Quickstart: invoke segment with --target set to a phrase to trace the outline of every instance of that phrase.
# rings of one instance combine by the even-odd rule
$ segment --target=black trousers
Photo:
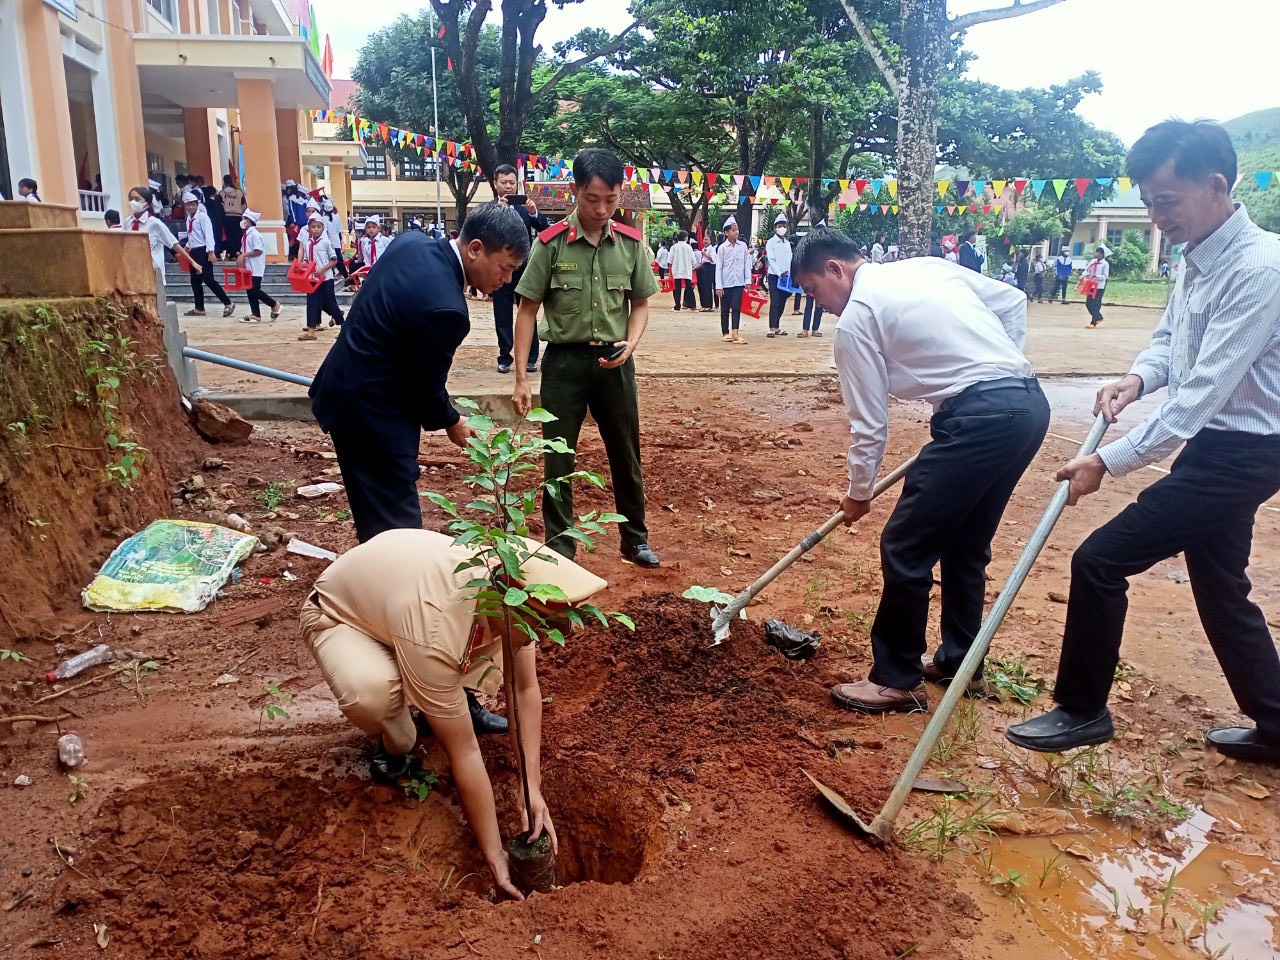
[[[1119,514],[1088,537],[1073,555],[1071,585],[1062,649],[1054,698],[1069,710],[1096,713],[1105,706],[1119,657],[1127,606],[1128,579],[1181,552],[1184,556],[1200,621],[1241,711],[1256,723],[1261,738],[1280,744],[1280,657],[1262,611],[1249,597],[1251,584],[1247,574],[1255,515],[1259,506],[1280,491],[1280,435],[1265,436],[1205,429],[1188,441],[1167,475],[1145,490]]]
[[[1060,292],[1062,301],[1065,302],[1069,291],[1070,278],[1060,278],[1055,275],[1054,282],[1050,296],[1050,299],[1058,299]]]
[[[1101,309],[1102,289],[1096,293],[1091,295],[1086,298],[1086,307],[1093,323],[1100,323],[1103,319]]]
[[[930,421],[931,438],[905,477],[902,494],[883,531],[881,541],[883,591],[871,631],[874,662],[869,678],[877,684],[909,690],[922,680],[921,656],[927,651],[926,633],[934,565],[941,564],[941,643],[934,660],[946,675],[957,670],[981,627],[991,542],[1012,492],[1041,445],[1049,424],[1050,407],[1035,379],[1008,379],[976,384],[944,403]]]
[[[375,407],[360,401],[353,401],[330,431],[359,541],[363,543],[387,529],[422,528],[422,517],[417,487],[420,471],[417,459],[420,429],[417,423],[397,412]]]
[[[769,297],[769,330],[776,330],[780,328],[781,318],[791,294],[779,288],[780,276],[769,273],[768,277]]]
[[[262,292],[261,287],[263,278],[258,276],[252,276],[251,288],[246,293],[252,316],[260,318],[260,306],[265,303],[271,307],[272,312],[279,312],[280,304],[267,294]]]
[[[1036,274],[1033,278],[1034,297],[1038,300],[1043,300],[1044,296],[1044,278],[1043,274]]]
[[[673,288],[674,310],[680,310],[682,305],[687,308],[694,309],[696,305],[694,296],[692,279],[674,279]]]
[[[713,309],[719,305],[715,293],[715,267],[712,263],[699,267],[697,274],[697,283],[700,306],[704,309]]]
[[[497,361],[498,365],[507,366],[513,365],[514,327],[515,308],[518,304],[515,289],[523,272],[522,267],[509,283],[495,290],[491,296],[499,351]],[[528,364],[533,365],[538,363],[540,344],[536,331],[531,341]]]
[[[215,278],[213,269],[210,265],[209,252],[203,247],[188,248],[193,261],[204,268],[203,272],[198,272],[193,269],[190,274],[190,283],[194,300],[194,309],[198,311],[204,311],[204,289],[206,285],[216,298],[225,306],[231,303],[229,297]]]
[[[344,315],[337,302],[335,288],[335,279],[324,280],[316,290],[307,294],[307,327],[312,329],[319,328],[321,324],[321,314],[326,313],[340,325],[344,322]]]
[[[239,224],[239,216],[225,218],[223,229],[224,235],[223,243],[218,252],[224,256],[236,256],[240,251],[242,240],[242,231]]]
[[[739,286],[724,288],[720,301],[722,334],[730,334],[730,322],[734,332],[739,331],[741,311],[741,304],[744,288]]]
[[[616,512],[627,519],[618,525],[624,548],[648,542],[640,448],[638,397],[633,358],[615,369],[602,369],[598,361],[613,352],[614,347],[551,343],[545,349],[541,387],[541,405],[558,419],[543,425],[543,438],[564,440],[571,453],[546,452],[544,461],[545,477],[548,481],[572,473],[576,468],[575,452],[581,428],[588,411],[597,424],[610,466]],[[577,542],[562,533],[573,525],[574,516],[571,484],[559,484],[559,498],[544,490],[542,504],[547,546],[572,560]]]
[[[823,308],[816,305],[815,299],[811,296],[805,296],[804,301],[803,327],[804,331],[818,331],[824,314]]]

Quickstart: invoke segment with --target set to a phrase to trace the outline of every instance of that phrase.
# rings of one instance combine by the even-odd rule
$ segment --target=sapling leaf
[[[599,523],[623,523],[627,521],[627,517],[617,513],[602,513],[594,519]]]
[[[546,637],[561,646],[566,645],[566,640],[562,632],[558,629],[552,629],[547,632]]]
[[[544,423],[557,421],[555,420],[559,419],[544,408],[533,408],[525,415],[525,419],[534,423]]]
[[[459,397],[452,400],[454,407],[477,412],[481,409],[477,403],[469,398],[463,397]]]
[[[457,508],[453,502],[448,498],[441,494],[433,492],[428,492],[424,494],[425,498],[438,507],[447,512],[450,516],[457,517],[458,513]]]
[[[728,603],[733,601],[733,596],[713,587],[695,585],[690,587],[682,594],[682,598],[708,603]]]
[[[494,423],[490,417],[481,414],[468,417],[467,422],[467,426],[479,433],[485,433],[493,429]]]
[[[529,585],[525,588],[530,596],[542,602],[556,602],[566,604],[570,603],[568,597],[564,590],[557,585],[543,583]]]
[[[493,514],[497,514],[494,504],[484,500],[476,499],[466,505],[466,509],[477,510]]]
[[[525,590],[515,587],[511,587],[507,589],[502,601],[506,606],[513,607],[518,607],[528,601],[530,595]]]
[[[613,612],[609,615],[615,620],[634,632],[635,628],[635,624],[631,617],[619,612]]]
[[[584,621],[581,615],[576,608],[570,607],[565,612],[567,617],[571,623],[580,628],[584,626]]]

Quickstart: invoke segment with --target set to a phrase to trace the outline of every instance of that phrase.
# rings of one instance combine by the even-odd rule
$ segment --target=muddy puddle
[[[1063,960],[1092,960],[1097,957],[1174,958],[1198,957],[1268,960],[1279,957],[1275,904],[1280,890],[1280,864],[1264,857],[1244,855],[1208,837],[1219,821],[1200,808],[1190,818],[1155,840],[1162,850],[1100,818],[1081,818],[1082,832],[1040,836],[998,836],[974,862],[988,885],[1008,902],[1013,911],[1027,914]]]

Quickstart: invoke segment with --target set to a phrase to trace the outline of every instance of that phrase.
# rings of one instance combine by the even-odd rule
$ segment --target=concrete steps
[[[263,277],[262,290],[281,304],[295,306],[306,306],[306,294],[294,292],[287,278],[289,264],[269,264]],[[189,274],[172,262],[166,262],[165,275],[166,292],[169,299],[178,303],[192,303]],[[343,290],[343,278],[338,275],[337,298],[340,307],[348,310],[354,294]],[[231,268],[234,264],[211,263],[210,267],[216,279],[221,283],[223,268]],[[233,302],[245,302],[245,291],[227,291]],[[210,299],[206,287],[206,309]]]

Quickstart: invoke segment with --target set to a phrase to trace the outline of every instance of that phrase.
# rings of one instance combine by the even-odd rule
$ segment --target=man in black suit
[[[417,487],[419,430],[444,430],[455,444],[462,447],[471,433],[450,400],[446,382],[455,352],[470,330],[464,287],[473,286],[488,294],[509,281],[528,255],[530,240],[524,221],[505,205],[489,205],[475,209],[464,223],[458,240],[432,239],[421,232],[409,231],[392,241],[363,286],[335,344],[321,366],[309,391],[316,420],[333,440],[359,540],[363,542],[388,529],[423,527]]]
[[[975,242],[976,234],[975,230],[970,229],[964,233],[958,252],[960,265],[977,272],[982,272],[982,268],[986,258],[977,251]]]
[[[497,368],[499,373],[509,373],[514,362],[512,353],[514,341],[514,309],[517,300],[515,289],[523,272],[523,266],[514,275],[511,281],[494,292],[492,298],[496,330],[499,346]],[[507,199],[518,193],[518,176],[515,168],[507,163],[496,167],[493,184],[496,202],[517,211],[531,236],[547,229],[550,225],[545,215],[541,214],[531,197],[526,197],[523,203],[510,204]],[[532,342],[526,368],[528,373],[538,370],[539,342],[536,335]]]

